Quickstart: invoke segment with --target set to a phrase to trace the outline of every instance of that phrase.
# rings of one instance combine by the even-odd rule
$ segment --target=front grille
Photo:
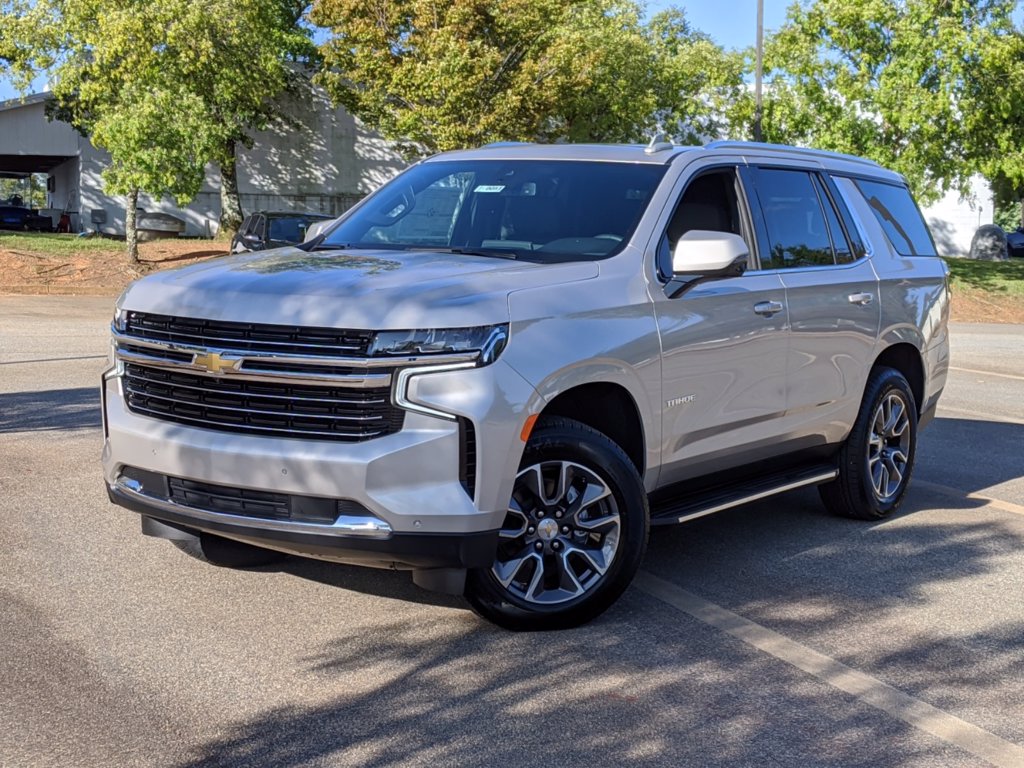
[[[149,341],[181,344],[196,347],[234,350],[265,354],[298,354],[331,357],[366,356],[373,338],[373,331],[232,322],[169,316],[129,311],[126,317],[125,334]]]
[[[224,431],[272,436],[357,442],[395,433],[401,429],[405,412],[391,404],[389,387],[362,389],[262,382],[240,377],[212,377],[129,363],[125,366],[124,389],[128,407],[132,412],[186,425]]]
[[[284,494],[214,485],[180,478],[168,477],[169,499],[185,506],[230,514],[271,519],[290,519],[289,498]]]

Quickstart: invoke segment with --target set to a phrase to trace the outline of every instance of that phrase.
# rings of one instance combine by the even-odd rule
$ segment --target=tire
[[[839,470],[836,480],[819,486],[819,493],[826,508],[839,515],[866,520],[877,520],[889,516],[900,507],[910,482],[915,458],[917,431],[917,406],[908,382],[899,371],[886,367],[876,367],[870,374],[859,414],[849,437],[839,452],[837,465]]]
[[[231,568],[249,568],[277,564],[288,556],[284,553],[247,544],[211,534],[202,531],[199,537],[200,548],[203,556],[207,561],[214,565]]]
[[[568,418],[549,418],[539,422],[526,446],[507,515],[500,536],[494,566],[469,572],[465,594],[476,614],[504,628],[519,631],[554,630],[580,626],[601,614],[619,597],[633,579],[646,551],[650,524],[647,496],[636,468],[620,447],[598,431]]]

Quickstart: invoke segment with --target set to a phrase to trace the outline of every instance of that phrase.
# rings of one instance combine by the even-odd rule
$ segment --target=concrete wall
[[[993,223],[994,209],[993,198],[989,185],[981,176],[972,179],[970,196],[963,200],[957,192],[947,193],[941,200],[921,210],[931,231],[940,255],[945,256],[967,256],[973,236],[979,225]]]

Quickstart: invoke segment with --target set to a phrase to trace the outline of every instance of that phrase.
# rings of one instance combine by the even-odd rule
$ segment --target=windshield
[[[567,161],[495,161],[438,161],[415,166],[388,184],[330,233],[321,246],[404,250],[424,248],[499,255],[545,262],[601,258],[616,252],[632,233],[666,168],[662,165]]]
[[[297,243],[304,241],[306,231],[312,223],[322,220],[328,217],[294,216],[287,217],[269,217],[269,240]]]

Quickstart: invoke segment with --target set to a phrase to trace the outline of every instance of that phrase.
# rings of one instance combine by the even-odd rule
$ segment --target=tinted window
[[[854,256],[832,202],[819,177],[815,175],[815,184],[827,220],[835,257],[835,262],[839,264],[849,263],[855,260]]]
[[[409,169],[379,191],[332,232],[323,246],[344,245],[349,248],[415,249],[421,247],[503,252],[536,262],[604,257],[618,251],[631,234],[668,166],[603,162],[508,160],[456,161],[427,162]]]
[[[672,275],[672,259],[671,254],[681,236],[692,230],[717,231],[743,235],[738,202],[735,171],[730,169],[710,172],[700,175],[688,184],[674,212],[659,246],[658,257],[659,273],[666,278]]]
[[[757,189],[769,239],[770,253],[762,255],[762,269],[793,268],[834,264],[831,242],[823,211],[810,174],[803,171],[768,169],[759,169],[757,176]]]
[[[858,179],[855,182],[890,241],[898,253],[905,256],[923,255],[932,256],[937,255],[935,247],[923,218],[906,187]]]
[[[297,243],[304,241],[306,231],[311,224],[319,219],[315,217],[297,216],[269,217],[269,240]]]

